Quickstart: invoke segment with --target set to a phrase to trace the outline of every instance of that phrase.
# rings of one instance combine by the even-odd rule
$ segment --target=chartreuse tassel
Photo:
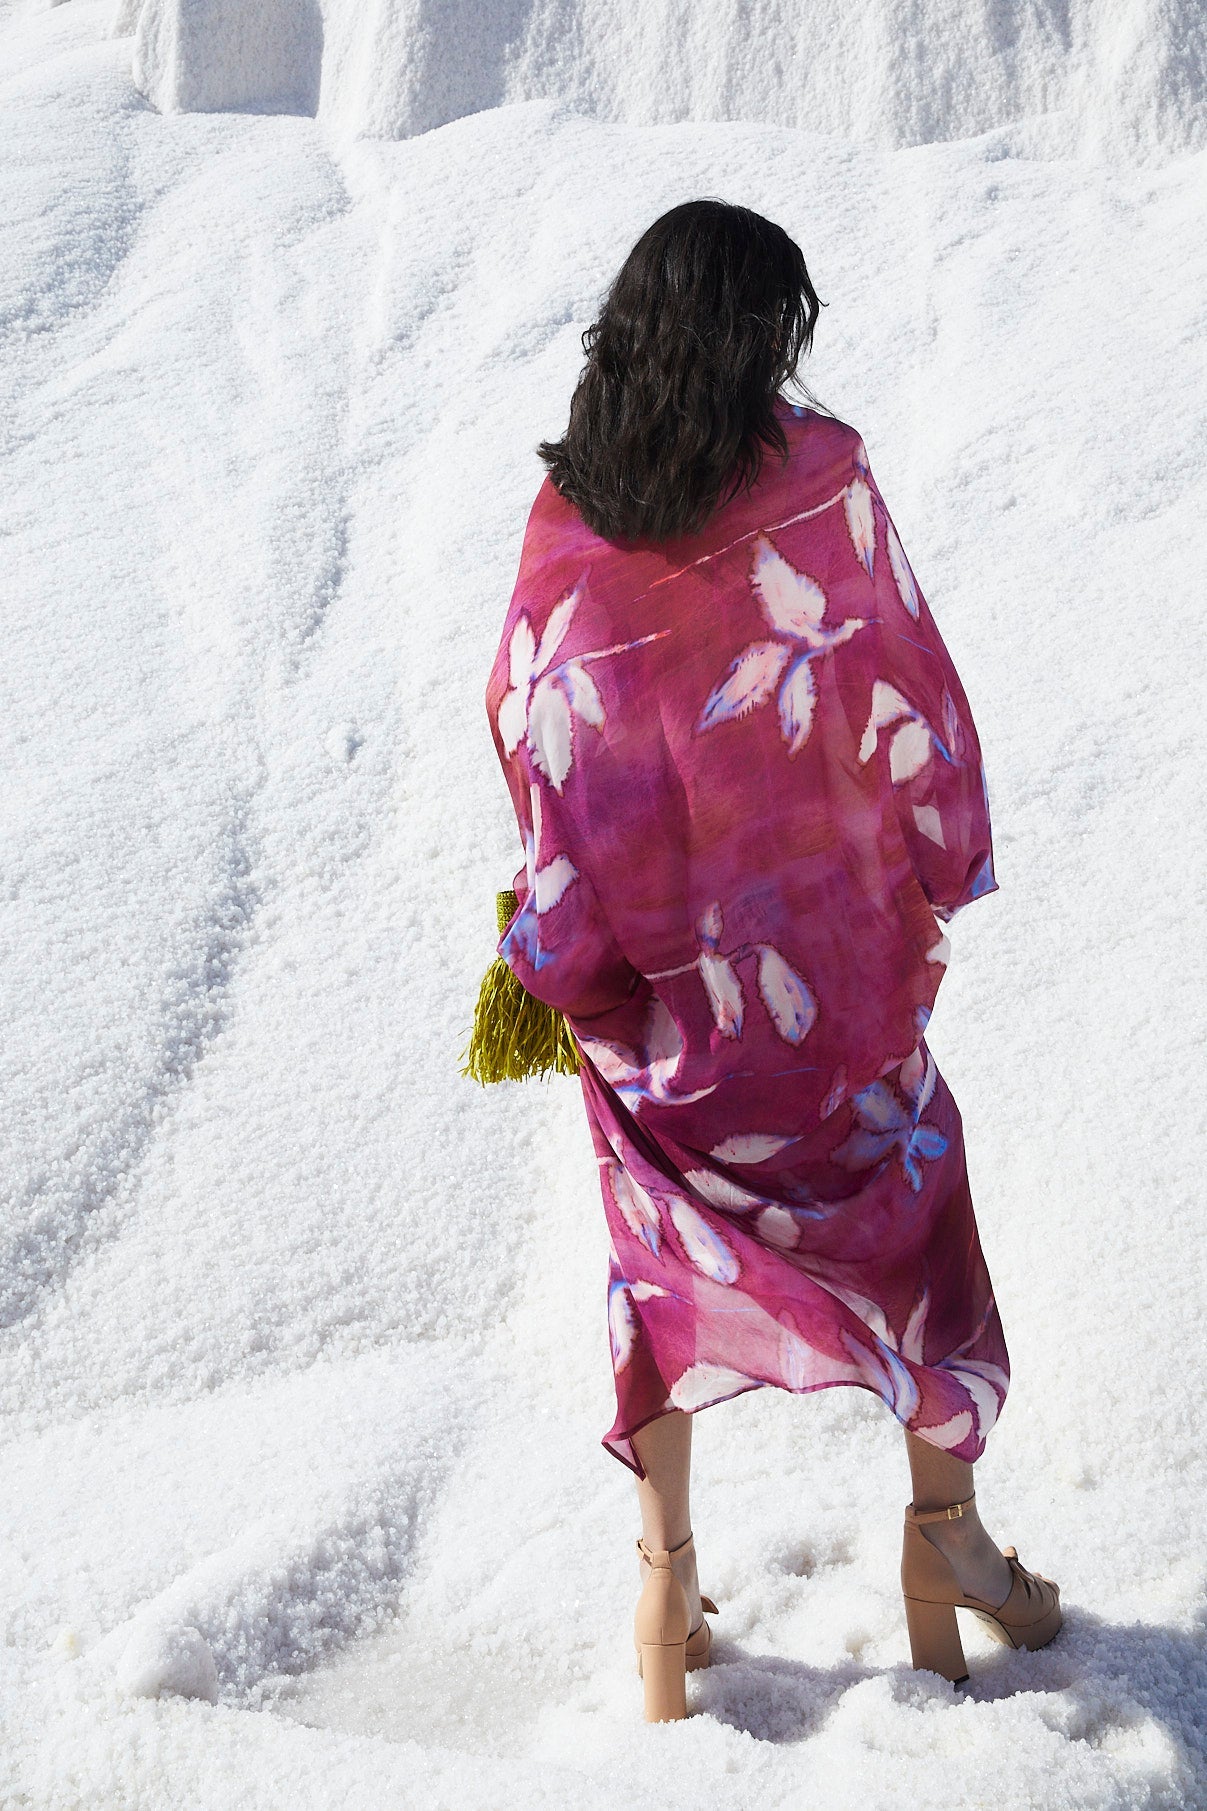
[[[481,983],[470,1041],[464,1053],[461,1073],[485,1085],[508,1079],[524,1079],[549,1073],[578,1074],[580,1065],[577,1047],[563,1014],[530,995],[502,957],[497,955]],[[501,935],[517,910],[517,896],[512,889],[497,894],[498,929]]]

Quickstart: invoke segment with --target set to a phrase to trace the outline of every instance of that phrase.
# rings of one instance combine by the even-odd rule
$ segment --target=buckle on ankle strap
[[[917,1511],[912,1504],[907,1505],[907,1518],[921,1524],[942,1520],[953,1520],[962,1518],[966,1511],[970,1509],[975,1501],[975,1492],[969,1498],[960,1503],[953,1504],[937,1509],[925,1511]]]
[[[685,1552],[693,1543],[694,1535],[690,1532],[687,1538],[675,1548],[658,1550],[649,1548],[643,1537],[637,1537],[636,1544],[639,1555],[651,1563],[654,1552],[664,1551],[668,1552],[668,1557],[672,1559]]]

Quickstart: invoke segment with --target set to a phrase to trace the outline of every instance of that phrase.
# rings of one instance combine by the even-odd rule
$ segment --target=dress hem
[[[674,1411],[695,1415],[702,1410],[736,1398],[757,1389],[778,1388],[793,1396],[802,1396],[833,1388],[853,1388],[862,1390],[881,1402],[903,1429],[924,1440],[928,1437],[926,1428],[911,1428],[870,1384],[851,1379],[833,1379],[795,1389],[772,1379],[754,1379],[740,1388],[685,1409],[668,1401],[664,1407],[625,1430],[618,1431],[614,1428],[601,1438],[601,1444],[610,1455],[616,1458],[641,1481],[647,1476],[632,1446],[632,1437],[654,1421]],[[955,1448],[937,1448],[973,1465],[983,1456],[989,1436],[978,1434],[975,1439],[970,1435]],[[633,1453],[632,1461],[619,1449],[627,1445]]]

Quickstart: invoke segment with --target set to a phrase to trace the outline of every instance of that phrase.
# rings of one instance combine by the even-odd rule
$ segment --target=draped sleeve
[[[987,787],[981,748],[964,688],[898,537],[861,445],[856,463],[883,529],[885,558],[875,559],[877,674],[861,758],[877,757],[885,766],[901,832],[916,877],[935,915],[944,922],[973,900],[996,890]]]
[[[597,1017],[626,1003],[642,984],[642,977],[624,955],[607,920],[573,834],[573,826],[558,794],[537,782],[524,785],[521,773],[510,789],[527,860],[514,879],[518,908],[500,939],[498,950],[528,992],[576,1021]]]

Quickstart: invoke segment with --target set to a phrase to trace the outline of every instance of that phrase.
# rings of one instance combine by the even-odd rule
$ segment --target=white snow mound
[[[1207,11],[1199,0],[975,0],[957,7],[949,0],[886,8],[880,0],[820,0],[806,8],[780,0],[737,9],[719,0],[685,9],[675,0],[647,0],[622,12],[599,0],[394,0],[255,0],[117,0],[116,33],[133,33],[135,82],[162,112],[239,109],[317,113],[356,135],[402,139],[487,108],[535,98],[556,98],[598,118],[650,123],[689,120],[758,120],[895,147],[975,136],[1010,122],[1043,116],[1040,140],[1045,154],[1094,153],[1150,164],[1207,144]]]
[[[190,1625],[178,1625],[163,1630],[139,1624],[130,1636],[116,1671],[116,1682],[120,1690],[131,1696],[155,1697],[167,1693],[214,1703],[218,1698],[218,1677],[212,1650],[198,1629]]]

